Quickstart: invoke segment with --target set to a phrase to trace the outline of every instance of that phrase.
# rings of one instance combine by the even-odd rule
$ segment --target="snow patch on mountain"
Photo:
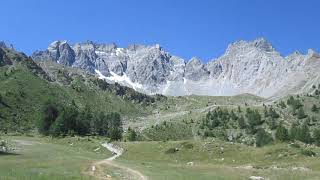
[[[109,76],[107,77],[102,74],[99,70],[95,69],[95,71],[98,75],[100,79],[110,80],[108,81],[110,81],[119,83],[129,85],[129,87],[133,88],[134,90],[143,89],[143,85],[138,83],[132,82],[131,80],[125,73],[121,76],[120,76],[115,73],[111,71],[110,72],[111,76]]]

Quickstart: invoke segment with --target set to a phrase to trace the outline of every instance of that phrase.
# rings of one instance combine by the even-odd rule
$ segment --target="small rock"
[[[268,180],[264,178],[259,176],[250,176],[249,179],[252,180]]]
[[[187,165],[193,166],[195,164],[192,162],[188,162]]]

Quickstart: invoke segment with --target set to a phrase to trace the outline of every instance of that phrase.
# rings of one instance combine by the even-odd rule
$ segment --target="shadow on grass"
[[[6,156],[11,155],[14,156],[19,155],[21,154],[9,152],[4,152],[0,151],[0,156]]]

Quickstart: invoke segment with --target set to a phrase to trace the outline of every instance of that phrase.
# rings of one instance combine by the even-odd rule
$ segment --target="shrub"
[[[182,146],[187,149],[193,149],[194,145],[192,143],[184,142],[180,144],[182,145]]]
[[[301,151],[301,154],[306,156],[310,156],[311,157],[316,156],[316,153],[313,151],[309,149],[305,149]]]
[[[8,146],[7,141],[3,140],[0,140],[0,153],[3,152],[8,152],[9,150]]]
[[[172,154],[178,152],[178,149],[176,148],[170,148],[164,152],[166,153],[164,154]]]
[[[301,146],[297,143],[293,143],[289,145],[292,147],[295,148],[301,148]]]

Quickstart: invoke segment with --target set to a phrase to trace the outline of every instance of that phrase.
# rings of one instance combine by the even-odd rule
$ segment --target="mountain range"
[[[314,84],[319,84],[320,80],[320,55],[312,49],[308,50],[307,54],[303,54],[296,52],[285,57],[275,50],[269,42],[263,38],[261,38],[251,41],[238,41],[229,45],[223,55],[206,63],[195,57],[187,61],[166,51],[159,45],[130,45],[126,48],[120,48],[115,43],[107,44],[102,44],[89,41],[82,43],[69,44],[67,41],[53,41],[46,50],[34,52],[31,57],[37,61],[49,60],[64,65],[83,69],[98,76],[108,82],[116,82],[147,94],[159,94],[175,96],[192,95],[228,96],[246,93],[268,98],[273,97],[280,97],[285,95],[310,91]]]

